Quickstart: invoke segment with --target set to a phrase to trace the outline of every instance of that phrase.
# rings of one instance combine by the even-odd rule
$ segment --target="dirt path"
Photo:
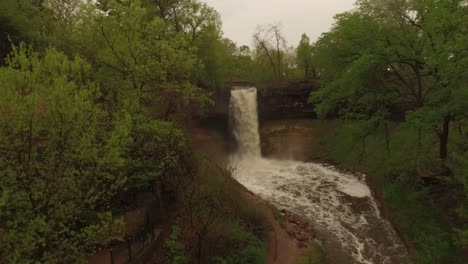
[[[244,198],[249,202],[255,205],[258,209],[262,211],[271,227],[271,229],[268,234],[268,253],[267,264],[296,264],[308,254],[310,254],[315,245],[310,234],[306,234],[298,227],[291,223],[296,221],[278,211],[277,214],[282,216],[275,216],[274,209],[266,202],[257,196],[251,193],[247,189],[243,194]],[[284,217],[283,220],[278,220],[277,217]]]

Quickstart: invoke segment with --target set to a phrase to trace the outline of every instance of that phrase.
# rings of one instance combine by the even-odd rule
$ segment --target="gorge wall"
[[[280,85],[262,86],[258,86],[258,113],[260,122],[274,120],[304,118],[311,118],[315,117],[313,106],[308,102],[308,98],[311,92],[319,88],[317,82],[291,82]],[[229,87],[233,86],[246,85],[243,83],[232,83],[224,89],[217,92],[213,97],[215,104],[208,110],[202,121],[211,126],[228,125],[230,92]]]

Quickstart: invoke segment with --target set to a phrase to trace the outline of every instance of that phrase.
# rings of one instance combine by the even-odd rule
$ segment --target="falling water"
[[[258,131],[257,97],[257,89],[253,87],[248,88],[238,87],[234,87],[231,93],[230,107],[231,117],[231,123],[233,127],[233,133],[238,143],[238,152],[244,156],[253,156],[257,157],[260,156],[260,139]]]
[[[332,167],[319,164],[294,161],[265,159],[261,157],[260,140],[258,129],[257,96],[256,88],[234,88],[231,93],[230,109],[234,135],[239,144],[238,152],[232,156],[231,161],[236,179],[250,190],[277,206],[294,212],[307,218],[313,225],[318,239],[327,253],[333,252],[332,256],[327,256],[329,262],[343,264],[348,263],[385,264],[402,263],[402,259],[406,254],[406,250],[398,236],[388,221],[382,218],[376,201],[373,197],[370,189],[365,183],[365,176],[340,172]]]

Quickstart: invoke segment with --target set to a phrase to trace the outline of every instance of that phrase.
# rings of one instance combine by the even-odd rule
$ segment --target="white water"
[[[233,127],[233,132],[238,144],[238,149],[239,155],[259,157],[261,155],[260,146],[260,139],[258,131],[257,97],[257,89],[252,87],[248,88],[234,87],[231,93],[230,110],[231,123]]]
[[[331,259],[337,263],[401,263],[401,257],[405,255],[406,251],[397,235],[389,223],[381,217],[377,204],[365,182],[365,175],[356,175],[339,172],[331,166],[287,160],[274,160],[262,158],[260,148],[260,139],[258,131],[256,88],[232,89],[230,108],[234,135],[238,143],[238,151],[231,159],[231,164],[234,169],[234,177],[251,191],[259,195],[277,206],[297,213],[307,218],[317,230],[318,238],[324,247],[326,252],[335,250],[346,257]]]

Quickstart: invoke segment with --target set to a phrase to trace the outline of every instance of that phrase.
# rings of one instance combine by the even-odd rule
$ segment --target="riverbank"
[[[378,131],[367,139],[365,152],[362,151],[362,140],[356,139],[355,135],[358,131],[350,124],[338,121],[298,120],[281,120],[264,123],[261,127],[263,154],[269,157],[284,157],[293,156],[298,160],[332,164],[340,170],[367,175],[366,182],[373,191],[375,198],[379,200],[380,209],[385,218],[390,221],[410,252],[410,259],[417,263],[464,263],[456,232],[456,201],[446,199],[448,193],[452,196],[457,197],[456,193],[460,192],[458,186],[442,182],[436,182],[424,185],[425,179],[418,180],[418,172],[411,169],[416,163],[421,168],[432,166],[430,160],[431,152],[416,152],[418,143],[414,139],[415,133],[408,128],[395,125],[390,126],[390,142],[386,148],[384,131]],[[449,192],[440,192],[443,188]]]
[[[277,185],[279,191],[287,191],[292,199],[296,199],[300,193],[304,193],[304,198],[310,202],[312,207],[301,213],[301,217],[284,210],[282,212],[276,210],[277,219],[285,218],[290,220],[284,221],[297,232],[285,231],[289,235],[297,238],[295,247],[289,247],[294,250],[281,250],[288,258],[292,255],[299,255],[295,259],[303,258],[310,249],[301,250],[305,246],[301,241],[319,239],[324,245],[325,257],[321,263],[355,263],[365,257],[360,254],[366,254],[366,258],[381,261],[379,254],[387,255],[396,263],[402,263],[397,261],[401,252],[392,248],[394,237],[389,229],[387,235],[382,236],[382,228],[388,229],[387,224],[378,224],[381,220],[378,212],[376,212],[371,198],[364,194],[362,199],[359,193],[357,197],[343,196],[333,186],[329,194],[320,194],[325,190],[336,184],[341,183],[327,180],[328,174],[331,178],[338,177],[339,181],[354,181],[353,177],[336,174],[325,167],[321,168],[311,164],[304,164],[305,168],[315,170],[309,175],[314,175],[312,181],[304,184],[311,187],[318,183],[320,187],[316,190],[293,190],[295,184],[287,180],[283,187]],[[265,124],[261,127],[263,148],[270,146],[277,153],[269,153],[263,150],[267,157],[278,158],[277,163],[281,160],[300,160],[304,161],[317,160],[318,154],[308,150],[306,146],[315,145],[320,148],[320,139],[322,134],[327,133],[326,126],[321,127],[322,131],[314,131],[307,127],[302,126],[300,122],[296,121],[287,121],[284,126],[289,133],[285,133],[284,129],[275,124],[271,127]],[[191,132],[200,148],[205,150],[211,156],[228,165],[227,158],[225,151],[227,143],[223,141],[223,134],[216,130],[208,131],[201,129],[197,129]],[[375,241],[376,245],[384,245],[386,253],[380,252],[371,245],[367,245],[365,249],[360,247],[360,243],[364,243],[368,238]],[[263,184],[275,184],[276,179],[266,179],[288,168],[280,166],[269,173],[268,177],[263,180]],[[268,241],[269,247],[268,256],[271,263],[271,257],[275,255],[271,245],[277,243],[270,232]],[[341,200],[341,212],[335,211],[336,206],[337,199]],[[288,243],[288,236],[279,235],[281,242]],[[268,222],[270,222],[272,227],[279,226],[270,216]],[[275,236],[284,232],[277,228],[273,228]],[[289,208],[280,200],[273,203],[279,202],[280,208]],[[265,128],[270,129],[267,133],[274,133],[274,136],[264,134]],[[304,167],[300,163],[291,162],[298,165],[293,165],[292,169],[297,166]],[[322,202],[329,203],[330,207],[324,208]],[[290,259],[285,259],[278,263],[289,263]],[[366,228],[362,231],[352,230],[355,228]],[[298,207],[294,206],[290,209],[301,211]],[[332,227],[325,223],[332,220]],[[355,238],[363,242],[352,242]],[[281,142],[275,141],[273,137],[277,137]],[[367,221],[372,221],[370,225],[363,223]],[[270,161],[265,160],[257,162],[265,162],[270,163]],[[325,182],[316,182],[320,178]],[[286,245],[280,248],[288,248]],[[263,178],[260,173],[258,177]],[[320,255],[315,252],[315,256]]]
[[[240,184],[239,183],[236,187],[241,198],[259,211],[264,217],[265,223],[268,227],[266,239],[267,247],[266,264],[279,264],[324,263],[323,253],[321,247],[315,240],[313,229],[307,220],[300,216],[286,210],[279,210]],[[211,158],[221,166],[229,167],[228,160],[229,155],[226,151],[228,144],[222,132],[215,130],[204,129],[196,126],[191,128],[190,133],[192,136],[192,144],[203,150],[204,154]]]

